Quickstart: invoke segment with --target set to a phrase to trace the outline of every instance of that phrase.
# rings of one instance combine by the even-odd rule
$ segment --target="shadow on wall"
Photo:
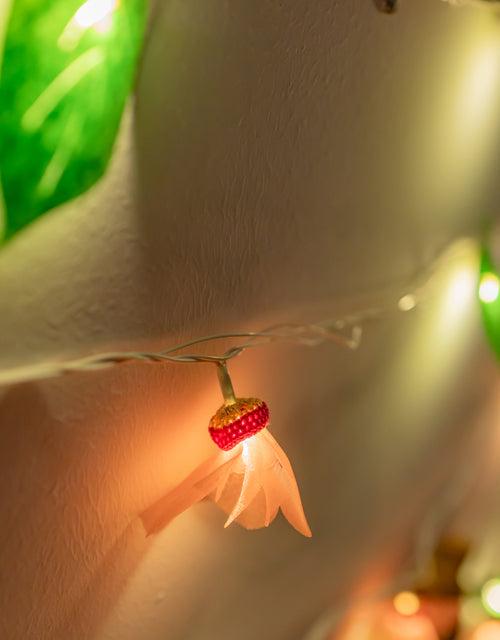
[[[25,384],[11,389],[4,394],[0,404],[0,451],[2,523],[0,531],[0,560],[2,579],[0,586],[0,634],[2,638],[30,640],[88,638],[98,628],[145,551],[144,531],[138,522],[127,525],[118,513],[114,523],[93,501],[93,496],[110,490],[96,484],[100,483],[99,475],[90,473],[77,460],[79,447],[84,458],[87,452],[77,441],[71,439],[72,432],[52,416],[43,394],[35,385]],[[21,422],[19,407],[23,407]]]
[[[124,530],[105,554],[98,567],[92,574],[87,583],[71,603],[69,611],[51,637],[64,639],[75,637],[75,633],[80,633],[82,637],[95,637],[118,600],[129,579],[134,573],[145,553],[144,530],[140,522],[136,519],[128,526]]]
[[[200,438],[197,424],[205,422],[216,393],[216,375],[207,386],[207,372],[200,367],[183,369],[135,364],[113,370],[74,375],[54,380],[15,386],[4,392],[0,403],[0,573],[4,578],[0,584],[0,637],[14,640],[64,640],[97,637],[128,581],[134,574],[151,546],[137,515],[189,471],[193,464],[207,456],[205,448],[211,446],[209,437]],[[173,546],[161,552],[167,562],[178,548],[174,535]]]

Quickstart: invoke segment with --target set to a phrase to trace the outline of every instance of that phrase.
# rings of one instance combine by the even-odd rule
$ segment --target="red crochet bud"
[[[216,444],[223,450],[229,450],[242,441],[254,435],[269,425],[270,418],[268,406],[261,400],[254,398],[237,398],[234,403],[223,405],[210,420],[209,427],[209,433]]]

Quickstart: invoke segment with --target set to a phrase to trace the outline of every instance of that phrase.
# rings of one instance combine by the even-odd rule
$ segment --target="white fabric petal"
[[[244,527],[250,529],[266,527],[273,521],[280,507],[285,517],[296,530],[308,538],[312,535],[304,513],[296,480],[290,463],[286,455],[266,428],[228,452],[220,452],[201,465],[179,485],[141,515],[145,527],[148,534],[156,532],[168,524],[171,520],[193,504],[208,496],[228,515],[225,528],[235,521]]]

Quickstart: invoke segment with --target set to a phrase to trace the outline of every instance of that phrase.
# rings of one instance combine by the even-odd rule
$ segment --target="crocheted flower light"
[[[197,468],[179,485],[141,515],[147,534],[155,533],[192,505],[209,496],[228,516],[225,527],[235,521],[247,529],[266,527],[274,520],[280,508],[286,518],[294,528],[305,536],[310,537],[311,532],[304,513],[295,476],[287,456],[266,428],[269,424],[269,409],[264,401],[253,398],[235,398],[229,385],[229,393],[225,392],[226,402],[213,416],[209,424],[209,433],[220,450]],[[224,383],[231,385],[228,377]]]

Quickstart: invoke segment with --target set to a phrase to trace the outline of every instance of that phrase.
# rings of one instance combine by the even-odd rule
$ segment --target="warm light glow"
[[[481,592],[482,602],[485,609],[493,616],[500,617],[500,579],[496,578],[489,581],[484,585]]]
[[[405,312],[411,310],[415,308],[417,303],[415,296],[411,294],[407,294],[400,298],[398,302],[398,306],[400,310]]]
[[[436,47],[434,56],[436,68],[433,80],[428,77],[425,94],[425,104],[415,102],[415,108],[420,110],[415,113],[415,149],[412,162],[414,174],[419,176],[414,195],[418,199],[420,213],[439,210],[450,225],[457,224],[457,217],[461,217],[465,223],[465,213],[477,205],[477,194],[487,187],[491,178],[490,168],[494,166],[499,126],[498,112],[500,100],[500,24],[489,12],[477,11],[471,13],[461,24],[449,29],[449,38],[462,43],[460,47]]]
[[[409,591],[403,591],[396,595],[393,600],[393,605],[395,609],[400,615],[407,616],[411,616],[415,614],[419,611],[420,607],[420,600],[418,596],[414,593]]]
[[[432,277],[418,293],[418,309],[425,307],[425,313],[418,313],[411,325],[404,344],[386,373],[388,407],[395,396],[403,402],[396,403],[392,419],[395,439],[404,424],[406,447],[422,447],[440,426],[437,417],[443,409],[443,401],[455,386],[455,373],[462,370],[470,356],[470,338],[477,329],[477,275],[479,271],[478,248],[476,243],[466,240],[462,240],[453,244],[437,263]],[[377,448],[376,455],[400,457],[402,453],[397,446],[388,449],[386,441]],[[407,383],[411,371],[411,386]]]
[[[500,623],[492,621],[488,621],[483,623],[476,629],[471,638],[471,640],[500,640]]]
[[[269,526],[281,508],[283,515],[298,532],[307,537],[312,535],[303,510],[299,491],[290,461],[268,430],[264,429],[228,450],[220,449],[201,464],[179,484],[140,515],[147,534],[156,533],[184,511],[209,496],[228,515],[224,528],[236,522],[249,529],[255,529]]]
[[[450,310],[458,311],[463,309],[471,301],[474,289],[474,274],[471,268],[465,267],[455,273],[450,282],[447,294],[447,304]]]
[[[476,121],[484,115],[485,109],[494,101],[498,87],[498,73],[499,67],[498,54],[499,50],[498,43],[493,41],[485,43],[483,47],[478,49],[477,55],[473,58],[472,63],[467,81],[468,90],[467,94],[464,93],[461,107],[464,118],[468,118],[472,122]]]
[[[77,11],[73,19],[77,25],[84,29],[97,26],[101,22],[106,20],[118,6],[118,0],[87,0]]]
[[[434,322],[435,340],[441,345],[445,359],[449,354],[450,342],[463,340],[463,333],[460,337],[460,326],[464,324],[465,319],[472,316],[471,310],[475,308],[475,302],[477,298],[477,290],[478,258],[477,245],[465,240],[454,245],[450,250],[448,263],[443,263],[443,288],[441,296],[439,315]]]
[[[242,446],[242,454],[241,454],[244,464],[247,465],[250,463],[250,455],[249,444],[248,439],[243,441]]]
[[[378,623],[373,629],[368,640],[438,640],[438,635],[435,627],[431,619],[426,615],[419,614],[413,615],[402,615],[393,611],[388,613],[380,619]]]
[[[500,292],[500,281],[497,275],[491,272],[487,272],[482,275],[480,280],[479,291],[479,297],[482,302],[486,303],[490,303],[494,302],[498,299]]]

